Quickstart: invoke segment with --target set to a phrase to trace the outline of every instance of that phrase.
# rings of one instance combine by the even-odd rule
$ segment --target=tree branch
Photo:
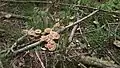
[[[120,68],[120,65],[119,67],[116,63],[115,65],[114,62],[104,60],[93,57],[87,56],[78,55],[76,56],[71,56],[71,59],[76,60],[74,61],[78,62],[89,65],[98,67],[107,68]]]
[[[79,20],[78,20],[72,24],[69,25],[58,31],[58,33],[62,32],[68,28],[69,28],[75,25],[80,23],[82,21],[88,18],[98,12],[100,10],[96,10],[94,11],[88,15]]]
[[[30,17],[29,16],[25,16],[19,15],[14,14],[1,11],[0,14],[1,14],[5,15],[2,17],[9,18],[13,18],[24,19],[28,19],[29,21]]]

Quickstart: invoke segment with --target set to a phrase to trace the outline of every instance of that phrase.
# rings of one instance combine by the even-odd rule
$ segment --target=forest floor
[[[64,48],[60,50],[59,47],[55,52],[43,51],[39,51],[39,47],[36,48],[16,54],[14,54],[9,50],[12,45],[16,42],[16,40],[22,36],[24,36],[23,35],[22,31],[25,29],[30,29],[26,27],[26,21],[27,21],[25,17],[21,15],[25,15],[22,10],[20,6],[19,8],[19,5],[15,5],[10,3],[2,2],[0,2],[0,68],[102,68],[102,63],[105,65],[105,68],[107,68],[106,65],[110,66],[113,65],[113,68],[118,68],[119,68],[120,62],[119,63],[120,59],[118,56],[120,55],[120,51],[118,46],[117,48],[114,44],[113,46],[114,37],[110,37],[106,39],[105,38],[104,46],[102,47],[87,47],[87,46],[79,48],[79,46],[75,46],[75,47],[68,48],[65,46],[62,47]],[[96,60],[101,62],[101,63],[94,63],[93,59],[94,60]],[[84,56],[79,58],[76,56]],[[84,57],[86,56],[90,56],[88,57]],[[38,48],[38,52],[37,49],[37,48]],[[85,59],[87,60],[82,60]],[[27,13],[26,11],[25,13]],[[65,44],[67,44],[66,42]],[[82,45],[84,45],[83,43]],[[110,63],[111,65],[109,65]],[[115,67],[114,66],[115,63]],[[84,24],[83,25],[84,27]],[[104,68],[104,66],[103,67]]]

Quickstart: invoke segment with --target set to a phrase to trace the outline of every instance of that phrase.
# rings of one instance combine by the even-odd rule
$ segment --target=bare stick
[[[17,54],[17,53],[22,52],[26,50],[36,46],[42,42],[43,41],[38,41],[34,43],[22,48],[18,50],[14,51],[13,52]]]
[[[0,5],[0,7],[2,7],[6,5],[7,5],[7,3],[3,3],[5,4]]]
[[[70,36],[68,40],[70,41],[68,42],[71,42],[75,33],[76,29],[77,29],[78,25],[75,25],[72,30]]]
[[[1,60],[0,61],[0,67],[3,68],[4,68]]]
[[[42,68],[46,68],[45,67],[40,57],[39,56],[38,52],[36,50],[35,53],[41,64]]]
[[[73,39],[73,37],[78,26],[78,24],[74,26],[71,32],[69,39],[68,39],[70,43]],[[76,15],[77,19],[78,21],[79,19],[79,15],[78,11]]]
[[[80,26],[79,25],[80,30],[79,30],[81,35],[86,42],[88,47],[89,45],[90,47],[90,45],[88,41],[84,35],[83,34]]]
[[[8,18],[13,18],[26,19],[30,19],[30,17],[28,16],[17,15],[15,14],[4,12],[1,11],[0,14],[6,15],[3,17]]]
[[[0,32],[5,32],[5,30],[4,29],[0,29]]]
[[[79,62],[85,64],[94,66],[102,68],[120,68],[120,65],[119,67],[116,63],[115,65],[114,62],[103,60],[93,57],[87,56],[78,55],[76,56],[71,56],[71,59],[76,60],[74,61]]]
[[[112,59],[113,60],[119,65],[120,65],[119,61],[115,58],[110,50],[106,48],[107,51],[109,55]]]
[[[17,44],[17,43],[24,39],[27,35],[25,35],[21,37],[12,45],[11,50],[13,52],[14,52],[13,48],[18,45]]]
[[[77,21],[72,24],[69,25],[58,31],[58,33],[62,32],[68,28],[69,28],[75,25],[80,23],[82,21],[88,18],[93,15],[100,10],[96,10],[94,11],[88,15]]]

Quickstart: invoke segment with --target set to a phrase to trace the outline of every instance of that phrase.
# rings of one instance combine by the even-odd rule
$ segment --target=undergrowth
[[[43,30],[46,28],[54,26],[52,25],[59,22],[61,25],[65,26],[75,22],[77,20],[76,17],[76,13],[78,12],[80,16],[79,17],[81,18],[87,15],[93,11],[94,11],[93,9],[77,7],[71,6],[73,5],[68,6],[62,5],[63,6],[56,4],[57,5],[52,4],[48,4],[28,3],[11,3],[13,9],[14,7],[15,11],[13,10],[9,11],[12,12],[26,16],[28,16],[30,17],[29,20],[25,20],[25,24],[27,29],[29,29],[33,27],[35,28],[39,28]],[[102,48],[107,44],[104,43],[109,41],[107,39],[112,36],[113,38],[114,39],[120,36],[119,27],[119,14],[106,12],[102,11],[99,11],[98,13],[82,22],[78,25],[81,26],[84,37],[86,37],[87,43],[86,43],[85,39],[84,41],[87,46],[88,43],[91,45],[87,48],[91,48],[93,49],[99,53],[101,49],[102,52]],[[57,2],[57,1],[54,3],[59,3],[59,2],[64,3],[74,4],[79,5],[86,6],[94,8],[97,8],[102,10],[113,11],[120,11],[120,1],[118,0],[106,0],[102,2],[102,0],[100,2],[96,0],[70,0],[63,1],[65,0],[60,0]],[[68,46],[69,45],[68,40],[70,33],[72,28],[65,30],[65,33],[61,34],[61,38],[58,43],[58,47],[56,52],[61,52],[59,53],[64,55],[59,56],[59,58],[54,61],[50,61],[51,63],[53,62],[54,64],[56,60],[57,61],[56,66],[56,68],[69,68],[71,67],[70,64],[73,65],[73,68],[77,68],[75,63],[73,63],[73,64],[66,61],[65,57],[63,52],[67,51],[65,50]],[[11,7],[9,7],[10,8],[11,10]],[[77,40],[79,39],[74,39]],[[15,0],[17,1],[19,0]],[[30,0],[26,0],[28,1]],[[80,40],[79,42],[81,42]],[[54,65],[53,63],[52,65]],[[115,24],[116,23],[118,24]]]

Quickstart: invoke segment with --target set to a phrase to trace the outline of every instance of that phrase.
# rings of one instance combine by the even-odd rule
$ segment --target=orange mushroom
[[[56,43],[52,40],[48,42],[45,46],[49,51],[54,51],[56,48]]]
[[[60,36],[57,32],[53,31],[51,31],[50,34],[52,37],[52,39],[59,39],[60,37]]]

